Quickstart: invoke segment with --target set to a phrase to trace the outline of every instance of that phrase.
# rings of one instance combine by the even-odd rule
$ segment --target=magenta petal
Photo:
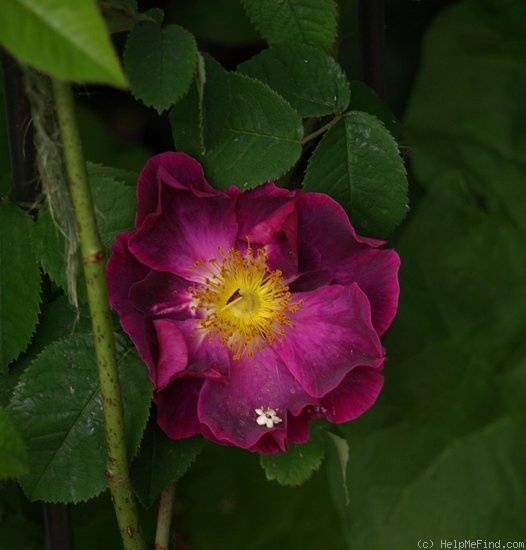
[[[291,245],[288,239],[284,233],[278,235],[265,247],[267,258],[267,265],[270,271],[277,270],[279,269],[282,273],[285,280],[293,279],[297,276],[298,270],[298,258],[297,253]]]
[[[292,317],[295,327],[288,329],[281,342],[275,342],[273,346],[287,367],[309,395],[320,398],[337,387],[350,370],[360,365],[377,365],[383,361],[383,349],[371,321],[370,305],[365,295],[355,283],[349,287],[337,285],[320,288],[311,292],[294,294],[295,298],[301,299],[304,303]]]
[[[272,182],[243,193],[235,186],[219,192],[207,183],[200,164],[183,153],[166,153],[152,158],[140,175],[137,192],[138,202],[135,230],[118,236],[107,269],[110,302],[148,367],[154,385],[159,424],[169,437],[179,439],[199,433],[216,442],[266,454],[286,450],[289,442],[300,443],[308,441],[310,421],[321,416],[334,423],[356,418],[374,402],[382,385],[383,350],[379,338],[391,322],[397,306],[399,258],[394,251],[379,249],[385,243],[357,235],[341,206],[326,195],[279,189]],[[236,318],[229,319],[220,303],[237,286],[242,298],[250,285],[265,285],[265,302],[284,298],[268,290],[281,276],[291,295],[290,305],[299,304],[297,311],[289,311],[291,325],[252,356],[233,361],[231,351],[204,329],[214,318],[203,321],[206,315],[226,315],[217,326],[240,332]],[[262,258],[256,249],[264,247],[267,272],[281,272],[261,281],[259,267],[223,261],[238,254]]]
[[[129,314],[137,312],[129,300],[129,290],[130,286],[137,282],[142,280],[149,274],[151,270],[139,262],[130,252],[128,248],[128,242],[132,232],[124,232],[118,235],[112,247],[111,254],[106,267],[106,275],[108,282],[108,293],[111,306],[120,314]]]
[[[355,252],[367,247],[377,248],[382,245],[383,241],[358,236],[350,222],[344,209],[335,201],[326,195],[315,193],[305,193],[298,200],[298,211],[299,215],[298,230],[298,240],[301,246],[308,248],[313,247],[320,253],[321,261],[320,266],[309,266],[311,270],[315,267],[327,268],[335,265],[340,261]]]
[[[173,152],[166,152],[150,158],[139,176],[137,187],[138,204],[136,218],[136,227],[140,226],[148,214],[157,211],[159,205],[160,191],[163,183],[175,188],[187,190],[191,189],[196,193],[214,193],[213,188],[206,182],[202,167],[197,161],[185,154]]]
[[[395,315],[397,309],[399,293],[398,272],[400,264],[400,258],[394,250],[386,250],[364,249],[339,263],[333,270],[334,282],[340,284],[349,284],[355,281],[365,293],[370,301],[373,325],[381,336],[390,325]]]
[[[192,314],[190,307],[192,298],[189,289],[191,283],[187,280],[167,272],[162,272],[151,270],[143,279],[131,285],[129,292],[129,301],[139,312],[149,315],[169,316],[178,318],[181,317],[185,318]]]
[[[289,284],[290,291],[294,293],[310,291],[331,283],[333,276],[329,271],[323,270],[316,271],[310,271],[303,273],[298,277],[293,280],[293,282]]]
[[[238,235],[240,240],[248,241],[256,247],[264,245],[268,259],[268,266],[270,270],[280,269],[286,279],[297,274],[298,266],[296,194],[297,193],[278,188],[274,184],[269,183],[244,193],[239,197],[237,214],[239,226]]]
[[[279,358],[269,347],[258,352],[251,358],[244,357],[231,363],[229,383],[220,383],[209,380],[205,381],[199,400],[198,412],[200,421],[205,424],[218,441],[224,441],[247,449],[271,452],[267,444],[257,446],[261,438],[271,435],[278,447],[283,449],[286,441],[288,412],[298,415],[306,406],[318,403],[308,396],[290,374]],[[258,425],[256,409],[268,407],[274,409],[282,421],[271,428]]]
[[[383,385],[383,376],[381,372],[378,368],[371,368],[359,367],[354,369],[349,373],[338,387],[320,400],[326,418],[331,422],[337,423],[346,422],[355,419],[373,405]]]
[[[108,293],[110,304],[120,315],[120,321],[123,328],[133,341],[140,355],[148,366],[151,377],[154,381],[154,371],[157,354],[157,349],[155,333],[150,321],[139,312],[129,299],[129,287],[148,276],[151,270],[137,261],[135,257],[128,251],[128,240],[130,233],[121,233],[117,237],[112,249],[112,253],[106,267],[106,275],[108,283]]]
[[[257,452],[261,454],[274,454],[281,451],[287,451],[287,435],[284,430],[276,430],[271,433],[265,434],[252,446],[247,449],[252,452]]]
[[[236,200],[219,193],[215,196],[200,198],[190,192],[178,191],[164,187],[162,191],[162,212],[148,216],[131,238],[129,244],[130,249],[141,262],[156,270],[167,271],[188,279],[196,280],[195,262],[199,260],[220,259],[219,246],[225,251],[235,245],[237,234],[237,223],[235,213]]]
[[[196,319],[189,319],[176,324],[184,336],[188,349],[188,366],[183,374],[189,376],[197,376],[216,379],[224,381],[228,377],[230,361],[229,349],[216,342],[210,342],[208,338],[196,331]]]
[[[313,416],[310,412],[311,407],[309,407],[296,416],[289,414],[288,421],[288,441],[292,443],[299,444],[307,442],[310,435],[308,424],[312,420]]]
[[[278,188],[273,184],[267,184],[243,193],[238,199],[239,239],[249,238],[252,242],[259,244],[266,244],[271,241],[275,234],[287,230],[294,238],[296,229],[296,219],[288,220],[295,211],[295,193],[290,191]],[[284,227],[288,223],[290,227]]]
[[[168,319],[161,319],[153,321],[156,332],[159,351],[159,357],[155,371],[154,388],[159,391],[166,386],[175,376],[185,369],[188,363],[188,351],[185,339],[176,322]]]
[[[197,405],[199,396],[203,383],[202,379],[192,378],[183,378],[175,380],[163,390],[155,394],[155,401],[157,405],[157,421],[159,425],[167,435],[173,439],[179,439],[193,436],[201,431],[201,426],[197,414]]]

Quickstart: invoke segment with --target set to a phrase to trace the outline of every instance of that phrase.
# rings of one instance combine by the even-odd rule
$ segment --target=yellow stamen
[[[249,244],[245,255],[233,247],[226,253],[218,246],[221,262],[214,259],[196,262],[194,269],[203,273],[203,284],[189,289],[193,297],[194,309],[204,311],[204,317],[198,320],[198,329],[209,335],[211,341],[218,339],[222,345],[227,346],[232,350],[234,359],[238,359],[245,354],[251,356],[266,343],[270,344],[285,333],[285,326],[294,327],[289,314],[297,312],[303,302],[290,304],[291,295],[280,270],[270,271],[267,266],[267,256],[264,249],[258,249],[256,256]]]

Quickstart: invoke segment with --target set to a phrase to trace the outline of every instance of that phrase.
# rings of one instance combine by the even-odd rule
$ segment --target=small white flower
[[[268,428],[273,428],[277,424],[281,423],[282,419],[277,415],[277,411],[269,407],[265,408],[261,408],[255,409],[255,412],[258,416],[256,420],[257,424],[261,426],[265,426]]]

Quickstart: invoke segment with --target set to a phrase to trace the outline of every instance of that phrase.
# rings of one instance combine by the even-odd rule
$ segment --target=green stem
[[[315,138],[326,131],[342,118],[342,113],[337,113],[330,121],[310,134],[304,137],[300,142],[301,145],[303,145]]]
[[[106,474],[125,550],[145,550],[145,545],[139,523],[135,501],[129,477],[124,431],[122,400],[118,371],[113,329],[107,295],[107,288],[104,270],[104,253],[98,232],[81,143],[76,120],[73,95],[70,85],[53,78],[52,83],[55,102],[63,145],[69,187],[77,225],[92,323],[103,405],[107,456]]]
[[[159,505],[157,524],[155,543],[155,550],[168,550],[169,545],[170,531],[173,503],[174,498],[175,484],[171,484],[165,489],[161,495]]]

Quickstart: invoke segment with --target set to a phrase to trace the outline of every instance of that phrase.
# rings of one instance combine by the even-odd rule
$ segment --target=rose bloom
[[[107,268],[110,302],[148,367],[154,390],[158,424],[170,438],[181,439],[200,433],[213,441],[264,453],[286,450],[288,444],[308,441],[310,420],[322,417],[335,424],[357,418],[375,402],[383,382],[384,350],[379,340],[392,321],[397,305],[399,256],[392,250],[379,249],[384,242],[358,236],[341,206],[325,194],[286,190],[269,183],[242,193],[236,186],[220,192],[208,184],[199,163],[185,154],[169,152],[151,158],[139,177],[137,213],[134,230],[118,234]]]

